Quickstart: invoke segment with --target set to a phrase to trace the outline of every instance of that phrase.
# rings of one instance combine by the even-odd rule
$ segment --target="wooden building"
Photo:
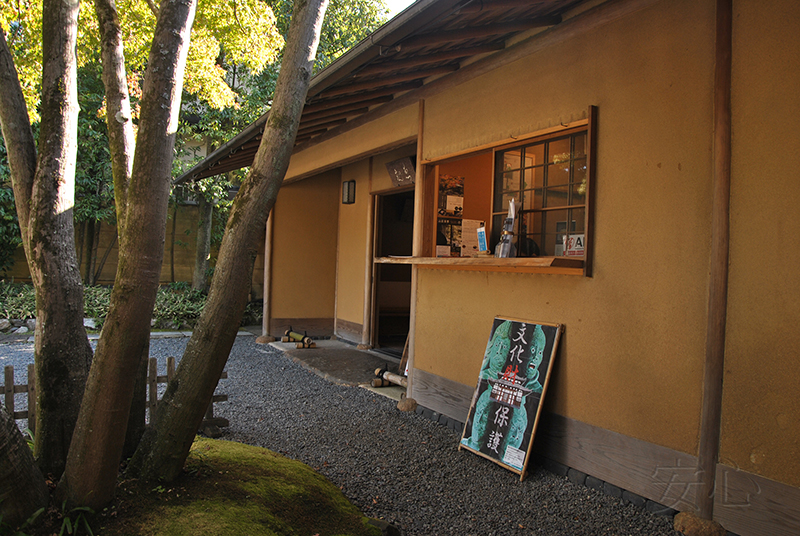
[[[664,505],[712,516],[732,532],[744,535],[800,533],[800,369],[797,365],[800,342],[800,209],[800,135],[789,120],[800,113],[800,3],[793,0],[420,0],[313,78],[289,170],[268,225],[265,276],[265,330],[276,336],[286,326],[374,347],[394,347],[410,339],[409,394],[423,406],[461,422],[465,419],[494,316],[565,325],[534,449],[547,457]],[[207,176],[250,164],[259,140],[263,117],[183,178]],[[514,234],[520,256],[513,258],[472,257],[475,227],[484,222],[493,251],[512,197],[519,203]],[[413,166],[413,182],[389,173],[403,164]]]

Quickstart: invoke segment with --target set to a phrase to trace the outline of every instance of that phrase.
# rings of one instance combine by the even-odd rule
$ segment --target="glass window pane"
[[[521,149],[513,149],[515,150],[510,150],[503,153],[503,171],[519,169],[521,166]]]
[[[574,228],[574,222],[568,220],[569,214],[569,210],[559,210],[555,211],[548,211],[545,215],[545,242],[548,248],[548,255],[552,255],[559,256],[563,255],[563,248],[564,238],[568,232],[568,228]]]
[[[533,190],[527,190],[523,191],[522,204],[523,202],[522,210],[526,210],[537,209],[542,208],[543,204],[543,190],[540,188]]]
[[[573,175],[572,179],[573,183],[572,190],[573,197],[571,203],[573,205],[578,205],[585,204],[586,186],[586,159],[575,160],[573,167]]]
[[[505,192],[519,192],[520,188],[520,171],[504,172],[503,175],[502,190]]]
[[[546,189],[545,192],[546,197],[545,202],[545,206],[549,208],[553,207],[568,206],[569,202],[568,194],[569,192],[569,185],[565,185]]]
[[[567,137],[549,142],[549,162],[553,163],[566,162],[568,163],[570,159],[571,149],[571,138]]]
[[[543,186],[544,178],[544,166],[539,167],[531,168],[524,170],[523,189],[540,188]]]
[[[540,244],[542,244],[542,212],[528,212],[521,216],[519,237],[518,240],[518,255],[528,257],[539,256],[543,254]]]
[[[584,132],[573,136],[574,141],[574,145],[573,156],[576,157],[584,156],[586,153],[586,133]]]
[[[586,208],[577,208],[571,210],[571,218],[574,223],[575,229],[570,232],[579,233],[585,233],[585,220]]]
[[[545,145],[544,143],[539,143],[525,148],[525,157],[524,166],[527,167],[541,165],[545,163],[544,151]]]
[[[550,186],[565,185],[569,183],[570,179],[570,167],[569,162],[566,163],[549,165],[547,171],[547,185]]]

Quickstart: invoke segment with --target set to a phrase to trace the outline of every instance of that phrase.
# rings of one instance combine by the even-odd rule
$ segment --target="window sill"
[[[575,275],[583,275],[584,269],[584,260],[579,258],[562,257],[505,258],[485,257],[386,257],[375,258],[374,262],[380,264],[409,264],[431,269],[496,272],[531,273],[541,273]]]

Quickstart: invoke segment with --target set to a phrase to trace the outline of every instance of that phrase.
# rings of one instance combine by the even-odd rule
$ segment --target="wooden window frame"
[[[415,229],[415,233],[422,233],[422,249],[424,256],[399,258],[393,257],[375,258],[375,263],[392,264],[410,264],[428,268],[451,270],[524,273],[539,273],[592,276],[593,265],[595,184],[597,149],[597,106],[590,106],[587,119],[544,132],[534,133],[488,146],[481,147],[434,161],[423,162],[422,183],[415,186],[422,190],[424,216],[422,229]],[[488,257],[454,257],[438,258],[433,256],[436,214],[436,166],[456,159],[479,154],[491,150],[493,154],[518,146],[530,145],[542,140],[561,137],[584,129],[587,133],[586,146],[586,167],[585,222],[584,228],[585,244],[583,258],[560,256],[502,258]],[[491,213],[486,224],[491,225]],[[494,196],[494,186],[489,194]],[[491,205],[494,211],[494,198]]]

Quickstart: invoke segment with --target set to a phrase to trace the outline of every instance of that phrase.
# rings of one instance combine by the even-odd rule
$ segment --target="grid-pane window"
[[[584,256],[587,178],[586,130],[496,152],[496,161],[492,235],[492,244],[496,244],[499,240],[503,222],[507,215],[510,200],[516,200],[517,212],[515,227],[517,256],[523,257],[538,256]]]

